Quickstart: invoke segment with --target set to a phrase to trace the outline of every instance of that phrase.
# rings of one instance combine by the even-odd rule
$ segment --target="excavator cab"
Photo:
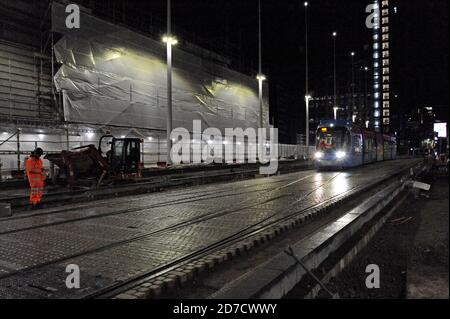
[[[141,172],[141,166],[142,166],[140,157],[142,140],[138,138],[116,138],[111,135],[105,135],[100,138],[98,149],[100,153],[104,156],[102,150],[102,145],[104,145],[104,139],[111,139],[107,143],[109,149],[106,153],[106,160],[110,167],[110,171],[111,175],[121,178],[126,179],[133,176],[139,177]]]
[[[111,150],[110,159],[111,167],[112,171],[116,174],[132,174],[137,173],[140,169],[141,163],[140,159],[141,149],[140,151],[142,140],[137,138],[113,138],[111,144]]]

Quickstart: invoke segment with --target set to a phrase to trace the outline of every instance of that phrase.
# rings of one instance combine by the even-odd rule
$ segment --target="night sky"
[[[391,89],[398,97],[395,106],[400,114],[421,106],[433,106],[441,109],[441,119],[448,119],[448,24],[449,0],[391,0],[392,5],[397,7],[397,14],[391,17]],[[316,96],[331,94],[333,64],[331,31],[338,31],[337,47],[338,87],[346,87],[350,80],[350,52],[355,51],[359,65],[371,64],[371,31],[365,27],[365,6],[372,2],[368,0],[310,0],[308,8],[309,29],[310,79],[311,93]],[[172,0],[174,33],[180,37],[199,45],[229,56],[233,59],[233,66],[243,72],[254,76],[257,72],[257,0]],[[263,27],[263,70],[271,84],[280,85],[289,92],[295,105],[288,106],[294,117],[301,117],[301,103],[295,102],[304,95],[305,54],[304,43],[304,1],[284,0],[261,0]],[[128,21],[152,19],[152,24],[164,27],[166,10],[166,0],[136,1],[107,0],[102,4],[108,3],[125,13]],[[92,0],[78,1],[92,4]],[[273,109],[279,106],[271,105]]]
[[[392,82],[393,93],[399,96],[398,107],[406,111],[419,106],[441,106],[445,111],[448,118],[448,57],[449,45],[448,24],[449,0],[392,0],[392,4],[397,7],[397,14],[391,18],[391,39],[393,66]],[[365,7],[371,1],[351,0],[311,0],[308,7],[310,68],[311,91],[319,95],[324,94],[325,80],[331,83],[332,67],[332,30],[338,31],[337,48],[337,60],[340,86],[349,81],[350,75],[350,52],[355,51],[362,64],[371,63],[367,59],[371,54],[371,32],[365,26]],[[270,78],[304,94],[304,12],[303,1],[279,0],[261,0],[263,15],[263,70]],[[209,39],[232,42],[242,48],[242,53],[249,60],[249,64],[256,70],[257,62],[257,0],[252,0],[173,0],[174,16],[174,24]]]

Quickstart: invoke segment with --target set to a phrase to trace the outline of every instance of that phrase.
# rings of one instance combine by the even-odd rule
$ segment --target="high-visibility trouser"
[[[39,204],[41,202],[43,194],[44,188],[44,183],[41,176],[39,175],[38,177],[32,176],[29,181],[30,183],[30,203],[33,205]]]

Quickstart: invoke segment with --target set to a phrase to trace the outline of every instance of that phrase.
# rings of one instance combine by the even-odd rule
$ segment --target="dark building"
[[[299,142],[297,139],[297,129],[300,125],[300,118],[304,117],[301,111],[302,104],[301,103],[302,100],[300,94],[293,94],[292,90],[282,84],[277,84],[274,80],[270,84],[270,97],[271,105],[276,105],[278,109],[271,108],[272,119],[270,123],[275,123],[275,126],[279,128],[278,136],[280,143],[291,144],[295,144]]]
[[[433,107],[419,107],[406,113],[399,115],[400,119],[399,121],[400,125],[397,135],[398,148],[400,153],[407,153],[412,149],[427,149],[435,139],[434,129],[433,126],[436,120],[436,113]]]
[[[0,14],[2,18],[0,24],[0,121],[6,123],[32,123],[32,125],[40,125],[44,123],[53,123],[58,119],[60,113],[58,109],[57,99],[52,88],[52,69],[49,1],[26,1],[22,0],[12,1],[1,0],[0,5]]]

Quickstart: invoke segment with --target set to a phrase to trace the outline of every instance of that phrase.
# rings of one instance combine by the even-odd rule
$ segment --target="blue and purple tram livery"
[[[376,132],[361,127],[346,120],[324,120],[319,123],[316,135],[316,145],[315,160],[317,168],[347,168],[360,166],[366,164],[375,162],[395,159],[397,151],[396,138],[390,135]]]

